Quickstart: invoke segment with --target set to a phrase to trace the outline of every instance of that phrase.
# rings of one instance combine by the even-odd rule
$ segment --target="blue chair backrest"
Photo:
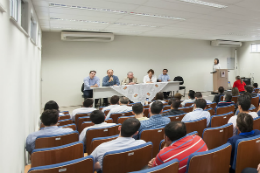
[[[211,116],[210,121],[210,125],[211,127],[212,118],[215,117],[220,117],[220,116],[224,117],[228,115],[233,114],[233,112],[230,112],[225,114],[215,115]]]
[[[75,133],[79,134],[78,131],[74,130],[76,131],[68,132],[69,133],[64,133],[56,135],[45,135],[39,136],[35,139],[42,138],[53,137],[58,136],[62,136]],[[61,126],[59,127],[64,127],[62,126]]]
[[[76,128],[76,124],[72,123],[72,124],[65,125],[63,126],[59,126],[59,128],[63,128],[67,126],[70,126],[75,125]]]
[[[186,102],[184,106],[185,108],[187,103],[188,104],[192,103],[192,105],[191,106],[187,106],[187,107],[191,107],[192,106],[193,107],[194,102]]]
[[[204,129],[203,132],[202,137],[203,139],[204,132],[208,130],[213,130],[226,128],[226,127],[234,125],[232,123],[228,123],[228,124],[222,126],[216,127],[209,127]]]

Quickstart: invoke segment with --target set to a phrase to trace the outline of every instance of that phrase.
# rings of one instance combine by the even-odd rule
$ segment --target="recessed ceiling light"
[[[214,3],[208,2],[197,0],[178,0],[184,2],[191,3],[195,4],[208,6],[218,8],[227,8],[228,6],[218,4]]]
[[[59,20],[73,22],[83,22],[97,24],[110,24],[114,25],[127,26],[131,26],[146,27],[158,27],[153,25],[137,24],[128,23],[116,22],[112,22],[112,23],[100,21],[91,21],[87,20],[75,19],[67,19],[59,18],[51,17],[50,20]]]
[[[142,13],[133,12],[129,12],[122,10],[106,9],[100,8],[86,7],[71,5],[62,4],[54,3],[49,3],[49,7],[60,8],[67,8],[83,10],[97,11],[101,12],[105,12],[121,14],[128,14],[140,16],[151,17],[167,19],[176,20],[185,20],[187,19],[175,17],[163,15],[152,14]]]

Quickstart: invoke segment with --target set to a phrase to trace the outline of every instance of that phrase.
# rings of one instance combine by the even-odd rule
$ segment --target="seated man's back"
[[[125,120],[122,125],[123,126],[119,127],[120,133],[118,138],[114,140],[100,144],[91,154],[93,156],[95,164],[95,170],[99,170],[102,169],[103,159],[105,153],[111,151],[119,150],[128,148],[140,145],[145,143],[145,141],[141,140],[135,140],[132,136],[138,133],[138,130],[140,126],[140,122],[136,119],[134,118],[130,118],[126,120]]]
[[[130,104],[129,103],[129,99],[126,97],[122,97],[121,99],[120,97],[119,104],[121,105],[110,110],[108,114],[107,115],[106,119],[110,118],[111,114],[118,113],[122,113],[132,111],[132,107],[126,105]]]
[[[90,113],[94,111],[95,110],[97,109],[95,108],[93,108],[93,99],[88,99],[90,98],[86,99],[83,103],[83,107],[79,108],[73,110],[71,117],[74,122],[75,120],[75,115],[77,114]]]
[[[185,106],[186,103],[191,103],[195,102],[195,92],[193,90],[189,90],[188,97],[190,99],[185,100],[181,103],[183,107],[184,106]]]
[[[161,115],[163,116],[176,115],[181,114],[183,114],[186,113],[182,110],[180,110],[178,109],[181,103],[179,99],[175,98],[173,98],[171,102],[171,110],[168,112]]]
[[[36,132],[32,133],[27,137],[26,142],[26,149],[30,154],[35,148],[35,142],[36,138],[40,136],[53,135],[58,135],[66,133],[71,132],[74,130],[70,128],[61,128],[57,126],[57,125],[59,118],[59,113],[57,110],[51,109],[53,110],[45,110],[42,114],[40,118],[45,127],[42,129]]]
[[[197,152],[207,151],[208,150],[207,146],[203,140],[202,139],[202,138],[197,135],[186,135],[186,127],[184,123],[178,122],[172,122],[165,126],[165,147],[157,154],[156,158],[152,159],[148,166],[151,167],[155,167],[162,164],[170,161],[176,158],[179,160],[179,173],[185,173],[189,155],[190,155]]]
[[[105,117],[104,113],[98,110],[93,111],[90,115],[90,119],[95,125],[87,127],[83,129],[79,136],[79,141],[81,141],[85,143],[86,137],[86,133],[88,129],[98,128],[102,128],[109,127],[117,124],[113,123],[107,123],[103,121],[105,121]]]
[[[105,112],[107,110],[111,110],[112,109],[120,106],[119,103],[119,97],[116,95],[115,95],[111,97],[110,101],[110,105],[106,107],[105,106],[102,110],[102,112]]]
[[[183,117],[182,122],[185,122],[195,120],[202,118],[207,118],[207,126],[209,126],[210,122],[210,113],[208,111],[204,111],[205,107],[206,109],[207,104],[205,100],[203,99],[198,99],[195,101],[194,108],[193,112],[191,112],[187,114]]]

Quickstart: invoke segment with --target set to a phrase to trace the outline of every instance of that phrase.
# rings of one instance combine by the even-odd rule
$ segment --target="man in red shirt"
[[[154,158],[149,162],[148,167],[154,167],[170,161],[173,159],[178,159],[179,161],[179,173],[185,173],[188,160],[188,157],[193,153],[206,151],[208,150],[207,146],[203,140],[202,139],[202,138],[197,135],[186,135],[186,127],[184,123],[180,122],[171,122],[165,126],[165,147],[157,154],[156,158]]]

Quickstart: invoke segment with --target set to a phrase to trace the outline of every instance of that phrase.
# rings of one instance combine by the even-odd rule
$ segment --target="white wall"
[[[240,69],[239,70],[239,75],[243,77],[250,77],[254,76],[254,83],[255,82],[259,84],[260,84],[260,75],[259,71],[260,57],[260,53],[251,53],[250,51],[251,47],[251,44],[260,44],[260,41],[255,41],[253,42],[244,42],[242,47],[238,49],[238,61]],[[254,72],[254,75],[253,74]]]
[[[0,89],[1,94],[0,99],[1,111],[0,118],[1,116],[0,135],[1,139],[0,146],[0,166],[1,172],[16,173],[20,173],[24,171],[24,166],[26,158],[25,145],[25,140],[28,134],[34,131],[36,127],[36,122],[40,115],[40,80],[41,52],[38,47],[34,45],[26,35],[18,29],[18,27],[11,22],[9,18],[9,0],[0,0],[0,2],[8,12],[0,13],[0,77],[1,80]],[[32,7],[31,2],[30,4],[30,10]]]
[[[125,78],[128,71],[133,71],[140,83],[150,68],[154,69],[156,75],[161,74],[163,68],[167,68],[172,79],[176,76],[180,75],[184,78],[187,89],[192,89],[196,91],[211,91],[213,86],[212,81],[212,75],[209,73],[212,71],[214,58],[219,58],[223,68],[227,68],[227,58],[232,56],[230,48],[220,47],[211,47],[209,41],[183,39],[148,37],[120,36],[115,36],[115,41],[107,43],[93,42],[65,42],[60,40],[60,33],[43,32],[43,39],[42,64],[42,104],[52,99],[58,102],[60,106],[65,106],[80,105],[82,101],[80,89],[84,77],[88,76],[90,70],[97,70],[97,75],[101,80],[106,74],[106,70],[112,68],[114,71],[114,75],[117,75],[121,81]]]

